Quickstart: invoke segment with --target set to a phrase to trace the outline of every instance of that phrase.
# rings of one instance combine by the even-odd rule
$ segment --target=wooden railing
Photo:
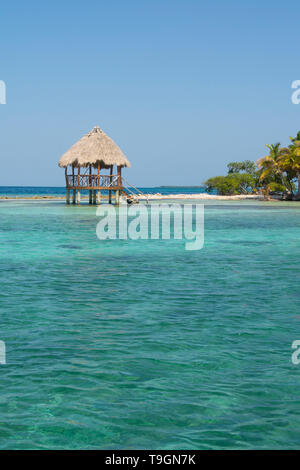
[[[116,175],[66,175],[66,182],[67,188],[96,188],[98,187],[105,188],[122,187],[122,180]]]

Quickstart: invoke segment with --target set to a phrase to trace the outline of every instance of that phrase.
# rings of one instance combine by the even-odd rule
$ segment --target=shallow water
[[[7,365],[0,365],[0,449],[130,449],[137,448],[160,449],[259,449],[300,448],[300,367],[291,363],[292,342],[300,338],[300,205],[293,203],[276,203],[208,201],[205,206],[205,245],[201,251],[185,251],[183,241],[177,240],[98,241],[95,232],[97,219],[93,206],[69,207],[57,202],[8,202],[0,201],[0,340],[6,341]]]

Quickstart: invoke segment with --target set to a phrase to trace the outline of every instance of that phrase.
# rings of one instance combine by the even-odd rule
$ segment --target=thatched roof
[[[60,159],[58,163],[60,167],[66,167],[70,165],[85,167],[89,165],[96,166],[99,164],[103,168],[107,168],[112,165],[131,167],[130,163],[118,146],[114,143],[112,139],[105,134],[98,126],[95,126],[89,133],[84,136],[67,151]]]

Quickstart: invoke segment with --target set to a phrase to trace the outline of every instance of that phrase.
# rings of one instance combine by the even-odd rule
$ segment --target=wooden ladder
[[[137,197],[135,195],[131,194],[124,189],[123,189],[120,191],[122,195],[126,198],[128,204],[135,203],[139,203],[139,201]]]

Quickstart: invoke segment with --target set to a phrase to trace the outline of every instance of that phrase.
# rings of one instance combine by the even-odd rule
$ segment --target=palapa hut
[[[119,204],[121,194],[126,198],[127,202],[136,202],[134,195],[125,189],[121,172],[123,167],[131,167],[130,163],[116,144],[97,125],[69,149],[59,160],[59,166],[65,168],[66,190],[66,203],[70,204],[70,191],[73,191],[73,204],[80,204],[80,190],[89,190],[89,204],[99,204],[101,200],[101,191],[108,191],[110,204],[112,201],[112,192],[115,196],[115,203]],[[116,167],[116,173],[114,173],[114,167]]]

